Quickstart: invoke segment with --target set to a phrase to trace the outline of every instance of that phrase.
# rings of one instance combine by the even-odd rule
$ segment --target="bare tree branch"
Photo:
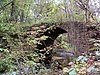
[[[11,2],[10,2],[6,4],[2,7],[1,6],[0,10],[2,10],[13,2],[12,0]]]

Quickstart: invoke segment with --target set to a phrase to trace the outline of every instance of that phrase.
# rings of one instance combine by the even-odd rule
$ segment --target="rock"
[[[73,57],[75,55],[73,53],[69,52],[56,52],[57,57],[58,56],[65,57]]]
[[[85,61],[89,59],[84,56],[79,56],[77,60],[78,61]]]
[[[68,75],[76,75],[77,74],[75,69],[73,68],[72,68],[68,70]]]
[[[87,72],[90,72],[96,68],[93,66],[89,66],[91,67],[87,68]]]

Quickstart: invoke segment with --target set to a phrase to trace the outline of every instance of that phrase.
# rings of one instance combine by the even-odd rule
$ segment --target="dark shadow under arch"
[[[41,44],[37,44],[37,49],[42,49],[47,47],[51,45],[53,45],[53,44],[55,40],[60,34],[67,33],[64,29],[62,29],[59,27],[53,27],[55,28],[45,31],[42,35],[41,33],[40,37],[44,35],[49,37],[45,40],[40,41]]]
[[[44,35],[49,37],[45,40],[40,41],[41,44],[37,44],[37,47],[36,47],[38,50],[38,52],[44,54],[44,56],[47,58],[44,58],[41,62],[41,58],[39,61],[41,64],[43,62],[45,64],[46,68],[50,68],[52,57],[52,50],[50,50],[47,54],[47,50],[46,52],[45,50],[41,52],[40,50],[52,45],[53,45],[54,42],[57,37],[61,34],[66,33],[66,31],[65,30],[58,27],[53,27],[53,29],[50,29],[46,31],[42,34],[41,33],[40,37]]]

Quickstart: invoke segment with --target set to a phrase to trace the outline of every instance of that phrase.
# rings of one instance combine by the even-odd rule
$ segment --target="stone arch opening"
[[[50,29],[44,32],[44,33],[39,36],[40,37],[44,35],[49,37],[45,40],[40,41],[41,44],[37,44],[37,48],[40,49],[42,49],[51,45],[53,45],[53,44],[57,37],[61,34],[65,33],[67,32],[63,29],[59,27],[53,27],[53,29]]]

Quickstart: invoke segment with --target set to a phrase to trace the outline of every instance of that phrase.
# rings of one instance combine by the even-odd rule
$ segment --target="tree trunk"
[[[11,12],[10,21],[14,21],[15,19],[14,14],[15,16],[15,0],[12,0],[11,6],[12,8],[11,7]]]

